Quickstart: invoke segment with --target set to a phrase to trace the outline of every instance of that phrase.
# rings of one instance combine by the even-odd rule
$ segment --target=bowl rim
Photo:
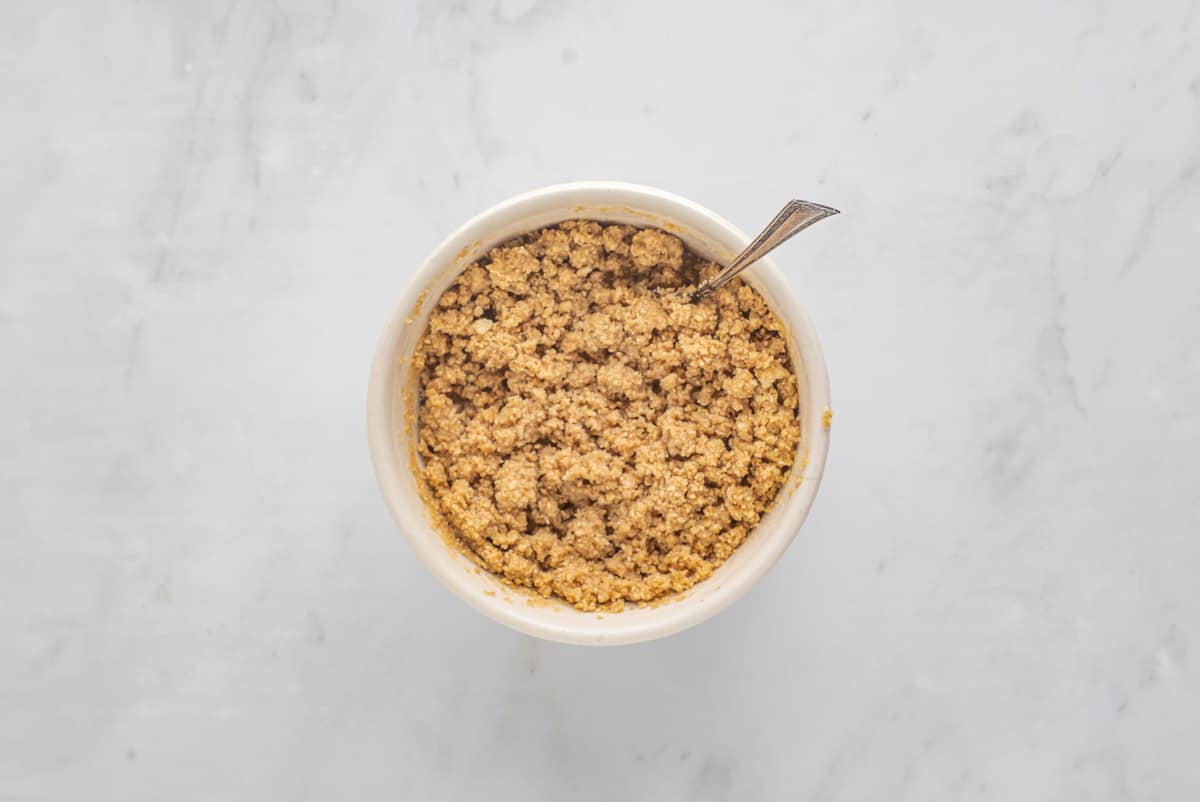
[[[367,388],[367,437],[377,482],[392,518],[427,569],[467,604],[498,622],[531,636],[564,643],[607,645],[635,643],[672,635],[710,618],[746,594],[786,551],[806,518],[821,483],[828,450],[829,430],[821,424],[804,426],[807,449],[801,482],[792,489],[782,488],[775,504],[782,516],[767,533],[759,526],[752,534],[770,539],[755,562],[732,581],[723,582],[706,593],[697,594],[712,578],[700,582],[681,598],[648,608],[652,613],[624,626],[619,621],[630,613],[609,613],[604,619],[618,623],[601,631],[596,628],[596,615],[572,610],[550,622],[532,614],[529,607],[477,592],[460,566],[452,566],[436,551],[451,548],[405,497],[401,472],[411,470],[406,459],[397,458],[392,390],[401,367],[396,355],[400,338],[424,300],[428,288],[449,263],[460,262],[462,268],[471,262],[460,258],[470,244],[488,239],[487,228],[499,229],[499,220],[553,206],[577,209],[586,219],[587,211],[630,204],[670,220],[682,214],[693,221],[693,230],[743,248],[752,238],[714,212],[684,197],[650,186],[614,181],[582,181],[551,185],[518,194],[480,211],[457,228],[431,251],[397,297],[377,340]],[[816,416],[830,407],[829,381],[821,345],[811,319],[777,265],[768,256],[751,267],[752,283],[769,283],[772,305],[792,334],[792,343],[806,375],[801,399]],[[587,618],[588,626],[571,626]]]

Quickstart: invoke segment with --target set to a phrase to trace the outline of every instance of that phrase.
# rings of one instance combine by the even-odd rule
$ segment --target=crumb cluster
[[[420,389],[418,447],[430,499],[464,552],[483,567],[516,586],[565,600],[582,610],[616,610],[685,590],[708,576],[741,544],[779,493],[794,461],[800,434],[797,384],[780,321],[757,292],[737,279],[697,304],[675,290],[692,287],[718,270],[665,231],[573,220],[525,235],[496,248],[464,271],[438,302],[413,361]]]

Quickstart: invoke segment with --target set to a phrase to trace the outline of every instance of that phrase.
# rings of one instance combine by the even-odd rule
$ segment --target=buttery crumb
[[[823,411],[822,418],[823,428],[827,431],[831,429],[833,416],[833,412],[831,408],[825,407]]]
[[[737,279],[696,304],[678,290],[696,285],[719,269],[688,250],[679,238],[657,229],[572,220],[513,239],[467,267],[438,300],[413,361],[420,390],[418,449],[429,497],[465,555],[512,585],[592,611],[620,611],[626,603],[648,604],[682,592],[711,575],[748,536],[787,481],[800,439],[798,389],[781,322],[755,290]]]

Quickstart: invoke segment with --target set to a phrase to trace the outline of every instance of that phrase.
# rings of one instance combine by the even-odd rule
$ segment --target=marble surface
[[[685,799],[1140,801],[1194,799],[1200,787],[1200,350],[1200,6],[1196,2],[788,3],[730,6],[517,0],[466,2],[15,2],[0,12],[0,800]],[[845,210],[780,252],[826,343],[836,410],[830,467],[810,520],[784,559],[745,600],[714,620],[664,642],[603,651],[548,645],[511,633],[468,609],[426,574],[392,526],[374,485],[365,443],[364,392],[375,334],[414,265],[466,216],[523,189],[578,178],[632,179],[688,195],[751,230],[794,194]]]

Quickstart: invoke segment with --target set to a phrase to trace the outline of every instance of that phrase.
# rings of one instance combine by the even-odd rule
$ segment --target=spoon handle
[[[797,233],[821,220],[838,213],[836,209],[807,201],[791,200],[781,210],[762,232],[718,274],[700,285],[693,291],[692,300],[698,300],[710,294],[725,284],[744,269],[761,258]]]

